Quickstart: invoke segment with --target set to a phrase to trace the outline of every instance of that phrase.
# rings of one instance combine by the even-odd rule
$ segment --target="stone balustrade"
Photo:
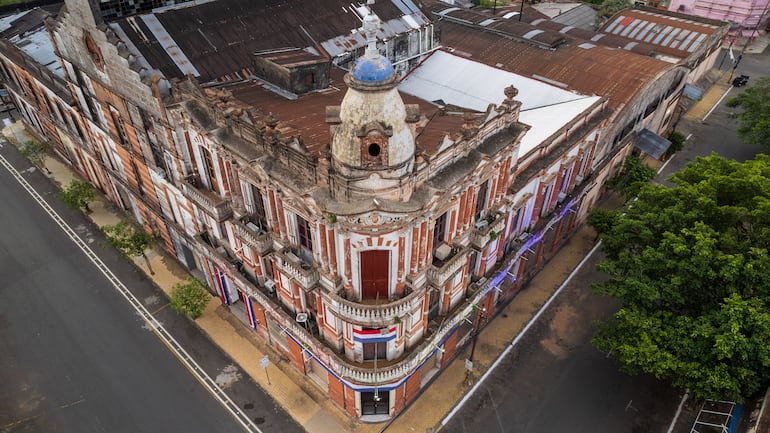
[[[186,181],[181,183],[183,194],[199,206],[203,208],[214,217],[217,221],[221,222],[231,217],[233,213],[232,209],[228,201],[223,199],[213,192],[199,189]]]
[[[364,304],[344,299],[336,293],[332,292],[327,292],[322,295],[327,306],[336,316],[341,317],[348,321],[367,327],[372,328],[390,326],[406,314],[420,307],[423,301],[424,292],[418,291],[412,291],[408,295],[395,301],[376,305]]]
[[[298,284],[307,289],[311,289],[319,281],[320,277],[319,272],[312,265],[304,263],[302,259],[290,249],[287,248],[273,253],[277,259],[275,262],[279,269],[286,273],[289,277],[294,279]]]
[[[435,261],[427,268],[427,278],[430,283],[439,288],[460,269],[467,264],[470,249],[466,247],[465,248],[453,247],[453,255],[449,258],[442,262]]]
[[[480,249],[485,247],[491,240],[490,236],[493,231],[497,235],[501,235],[505,227],[506,214],[502,213],[496,213],[493,220],[489,222],[485,228],[481,229],[474,227],[471,232],[470,239],[471,244]]]
[[[233,219],[232,223],[235,234],[245,243],[257,251],[258,254],[263,255],[270,251],[272,249],[273,243],[271,235],[264,231],[257,231],[250,229],[247,225]]]

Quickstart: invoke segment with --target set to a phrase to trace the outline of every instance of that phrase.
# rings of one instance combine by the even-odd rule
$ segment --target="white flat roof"
[[[443,51],[437,51],[407,75],[399,86],[400,91],[435,103],[440,100],[447,105],[453,105],[481,112],[485,112],[490,103],[500,105],[505,98],[504,89],[511,85],[518,89],[518,94],[515,99],[522,102],[520,121],[532,127],[522,139],[519,156],[522,157],[562,127],[571,123],[577,117],[601,98],[597,96],[585,95],[536,80],[499,69]]]

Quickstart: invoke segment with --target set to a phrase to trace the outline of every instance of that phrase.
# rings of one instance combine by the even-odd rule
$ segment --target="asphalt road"
[[[0,433],[112,432],[240,432],[244,431],[154,334],[108,281],[8,172],[0,166]],[[233,399],[264,432],[298,432],[304,431],[186,319],[165,308],[166,301],[161,292],[131,264],[106,245],[98,230],[78,212],[64,208],[59,201],[54,187],[39,171],[23,170],[24,176],[100,256],[110,268],[150,310],[157,310],[156,317],[192,355],[210,375],[224,381],[222,385]],[[0,141],[0,154],[22,169],[30,167],[6,141]]]
[[[629,376],[618,371],[617,364],[589,344],[595,329],[594,320],[610,316],[618,307],[613,300],[593,294],[589,284],[604,277],[594,269],[601,255],[598,253],[591,257],[535,325],[520,341],[513,351],[442,431],[452,433],[649,433],[661,431],[671,422],[680,394],[649,376]]]
[[[682,394],[649,376],[629,376],[619,371],[617,364],[589,344],[594,331],[593,320],[609,317],[617,307],[613,301],[593,294],[589,286],[604,277],[594,269],[599,257],[591,258],[513,351],[444,428],[442,432],[537,433],[649,433],[666,432],[673,418]],[[715,153],[740,161],[752,158],[762,148],[743,143],[735,136],[739,121],[730,114],[735,110],[724,106],[725,101],[743,89],[732,89],[728,95],[703,122],[681,121],[677,129],[687,135],[692,134],[684,149],[675,156],[659,175],[658,180],[662,181],[697,157]],[[770,70],[770,53],[759,55],[745,55],[737,68],[736,75],[745,74],[755,79]],[[687,419],[693,408],[686,409],[674,432],[688,431],[694,419]]]

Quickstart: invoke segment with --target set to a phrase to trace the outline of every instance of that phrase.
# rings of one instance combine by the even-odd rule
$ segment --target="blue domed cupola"
[[[377,33],[380,27],[381,22],[377,15],[370,11],[363,19],[362,31],[366,35],[367,41],[367,46],[364,56],[356,60],[349,76],[359,85],[381,85],[395,81],[396,75],[393,66],[387,57],[381,55],[377,47]]]
[[[351,72],[351,77],[359,81],[370,82],[383,82],[394,76],[394,70],[392,65],[388,59],[384,56],[380,56],[376,59],[371,59],[364,57],[357,59]]]
[[[405,106],[397,88],[399,78],[389,59],[381,55],[377,47],[377,35],[382,22],[370,8],[369,13],[364,17],[362,31],[367,37],[367,47],[363,56],[356,60],[350,72],[344,77],[348,88],[340,107],[329,107],[333,113],[340,113],[331,122],[331,163],[336,173],[344,177],[352,190],[348,195],[378,196],[405,199],[410,195],[404,179],[411,174],[414,166],[415,140],[415,129],[419,116],[419,108],[415,105]]]

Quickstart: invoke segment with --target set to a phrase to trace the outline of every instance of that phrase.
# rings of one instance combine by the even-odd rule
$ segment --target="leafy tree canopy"
[[[742,400],[767,386],[770,381],[770,181],[770,157],[762,155],[742,164],[713,155],[695,161],[672,177],[675,188],[647,185],[640,190],[637,200],[628,203],[622,211],[606,212],[595,218],[595,228],[601,233],[606,259],[598,267],[611,277],[608,281],[595,286],[596,292],[620,298],[623,306],[614,316],[600,325],[593,343],[602,350],[610,351],[626,371],[651,373],[682,388],[688,388],[701,398]]]
[[[642,162],[641,158],[635,155],[628,155],[625,160],[622,168],[617,175],[608,181],[607,185],[628,198],[636,196],[640,189],[656,176],[656,171]]]
[[[203,284],[198,279],[190,278],[183,283],[178,283],[173,287],[170,298],[170,304],[173,310],[180,314],[184,314],[193,319],[199,317],[203,312],[210,298],[210,294]]]
[[[631,0],[605,0],[600,3],[599,9],[597,12],[596,19],[595,23],[597,27],[603,24],[605,21],[616,13],[624,9],[630,8],[633,4]]]
[[[114,225],[109,225],[102,227],[110,244],[119,250],[124,254],[130,256],[143,256],[150,273],[155,275],[145,251],[152,245],[153,237],[149,235],[143,230],[127,223],[123,220]]]
[[[737,96],[727,101],[728,107],[741,107],[744,111],[738,117],[741,123],[738,129],[738,136],[747,143],[760,145],[770,151],[770,77],[763,77],[756,80],[754,85],[747,88]]]
[[[68,186],[60,192],[60,198],[67,206],[73,209],[81,209],[88,213],[92,212],[89,205],[96,195],[96,190],[89,182],[77,180],[72,180]]]

